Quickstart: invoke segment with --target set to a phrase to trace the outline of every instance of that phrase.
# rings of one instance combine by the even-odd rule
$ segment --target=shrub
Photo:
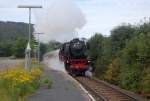
[[[40,84],[40,80],[39,79],[42,72],[41,73],[40,69],[36,68],[38,69],[32,69],[31,72],[28,72],[22,69],[23,70],[11,70],[6,72],[0,73],[0,82],[1,80],[0,84],[1,88],[3,88],[11,98],[12,101],[17,101],[21,98],[23,98],[28,94],[33,92],[38,88]]]
[[[120,83],[121,87],[126,88],[124,89],[130,90],[135,92],[139,92],[140,90],[140,86],[141,74],[141,70],[139,65],[137,64],[133,64],[135,65],[131,65],[128,67],[124,68],[121,70],[120,79]]]
[[[121,59],[118,58],[114,59],[110,65],[109,65],[104,77],[105,77],[106,80],[111,83],[115,84],[119,84],[119,80],[120,68],[120,60]]]
[[[150,68],[146,68],[148,69],[144,69],[146,70],[144,71],[141,83],[141,92],[143,95],[147,95],[150,96]]]
[[[45,84],[48,88],[49,89],[50,89],[52,85],[52,81],[48,78],[46,78],[43,80],[44,86]]]

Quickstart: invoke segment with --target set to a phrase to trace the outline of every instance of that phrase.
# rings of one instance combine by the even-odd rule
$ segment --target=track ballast
[[[90,92],[96,100],[97,101],[138,101],[137,99],[130,96],[116,89],[115,89],[108,85],[98,80],[86,77],[75,77],[75,78],[78,82],[82,84],[82,86]]]

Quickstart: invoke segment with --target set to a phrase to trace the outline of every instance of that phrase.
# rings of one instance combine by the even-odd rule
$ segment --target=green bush
[[[109,65],[105,74],[105,80],[106,80],[111,83],[116,84],[118,85],[119,83],[120,67],[120,60],[121,59],[118,58],[114,59],[110,65]]]
[[[126,88],[124,89],[130,90],[135,92],[139,92],[140,91],[140,87],[141,73],[141,68],[140,70],[139,65],[135,64],[137,65],[133,65],[129,67],[127,67],[121,70],[120,79],[120,83],[121,87]]]
[[[52,80],[46,77],[47,78],[43,79],[43,83],[46,87],[47,85],[47,87],[49,90],[52,86]]]
[[[90,56],[93,63],[93,66],[97,68],[95,70],[94,72],[95,76],[99,78],[120,86],[125,89],[144,94],[149,95],[150,95],[150,69],[149,71],[150,65],[150,22],[145,22],[147,23],[136,25],[125,24],[115,28],[111,31],[111,35],[109,37],[105,37],[100,34],[96,33],[93,37],[92,36],[88,42],[90,46],[89,53]]]
[[[150,67],[146,69],[145,69],[143,74],[141,84],[140,82],[141,86],[141,92],[142,94],[150,96]]]
[[[40,85],[40,81],[39,78],[42,72],[42,70],[41,72],[38,68],[36,69],[32,69],[31,72],[28,72],[22,69],[16,70],[10,70],[5,72],[1,72],[0,75],[0,88],[4,89],[6,93],[11,99],[11,101],[18,101],[23,98],[27,95],[33,92],[37,89],[38,89]]]

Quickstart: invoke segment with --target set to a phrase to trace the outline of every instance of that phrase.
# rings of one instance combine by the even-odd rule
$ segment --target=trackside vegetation
[[[28,72],[22,69],[23,70],[12,70],[5,72],[4,72],[0,74],[0,78],[1,82],[0,80],[1,85],[0,85],[1,87],[9,97],[10,97],[11,101],[17,101],[22,98],[26,95],[35,91],[38,87],[40,82],[39,83],[39,78],[41,74],[41,71],[38,69],[32,69],[31,73]]]
[[[28,39],[28,25],[27,23],[19,22],[13,22],[9,21],[5,22],[4,21],[0,21],[0,57],[7,57],[12,56],[17,58],[21,58],[24,57],[25,51],[27,45]],[[32,41],[31,39],[31,46],[32,50],[31,53],[32,57],[34,53],[33,50],[35,49],[34,45],[38,43],[37,42],[35,39],[33,34],[31,36]],[[31,26],[31,33],[35,32],[34,31],[33,24]],[[42,43],[41,48],[43,45]]]
[[[97,33],[92,37],[88,40],[89,46],[90,46],[89,53],[91,58],[93,62],[93,67],[95,67],[94,75],[99,78],[106,81],[119,86],[127,90],[129,90],[140,94],[146,96],[150,96],[150,22],[146,22],[141,24],[136,25],[126,24],[121,25],[115,28],[111,31],[111,35],[108,37],[106,37],[99,33]]]
[[[23,65],[21,65],[15,69],[4,71],[0,72],[0,95],[1,101],[24,101],[26,97],[35,92],[42,86],[46,86],[47,88],[51,88],[52,82],[50,79],[45,76],[44,75],[42,68],[42,64],[39,69],[37,66],[38,66],[36,61],[32,61],[32,65],[33,63],[34,65],[30,71],[27,71],[23,69]]]

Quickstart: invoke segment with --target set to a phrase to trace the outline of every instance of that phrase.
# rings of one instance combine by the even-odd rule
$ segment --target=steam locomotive
[[[90,60],[88,59],[87,52],[88,47],[87,43],[83,40],[81,40],[77,38],[75,39],[74,39],[69,42],[64,43],[61,48],[59,52],[59,57],[60,61],[63,61],[64,63],[65,68],[68,73],[72,75],[85,75],[85,72],[89,69],[90,65]]]

